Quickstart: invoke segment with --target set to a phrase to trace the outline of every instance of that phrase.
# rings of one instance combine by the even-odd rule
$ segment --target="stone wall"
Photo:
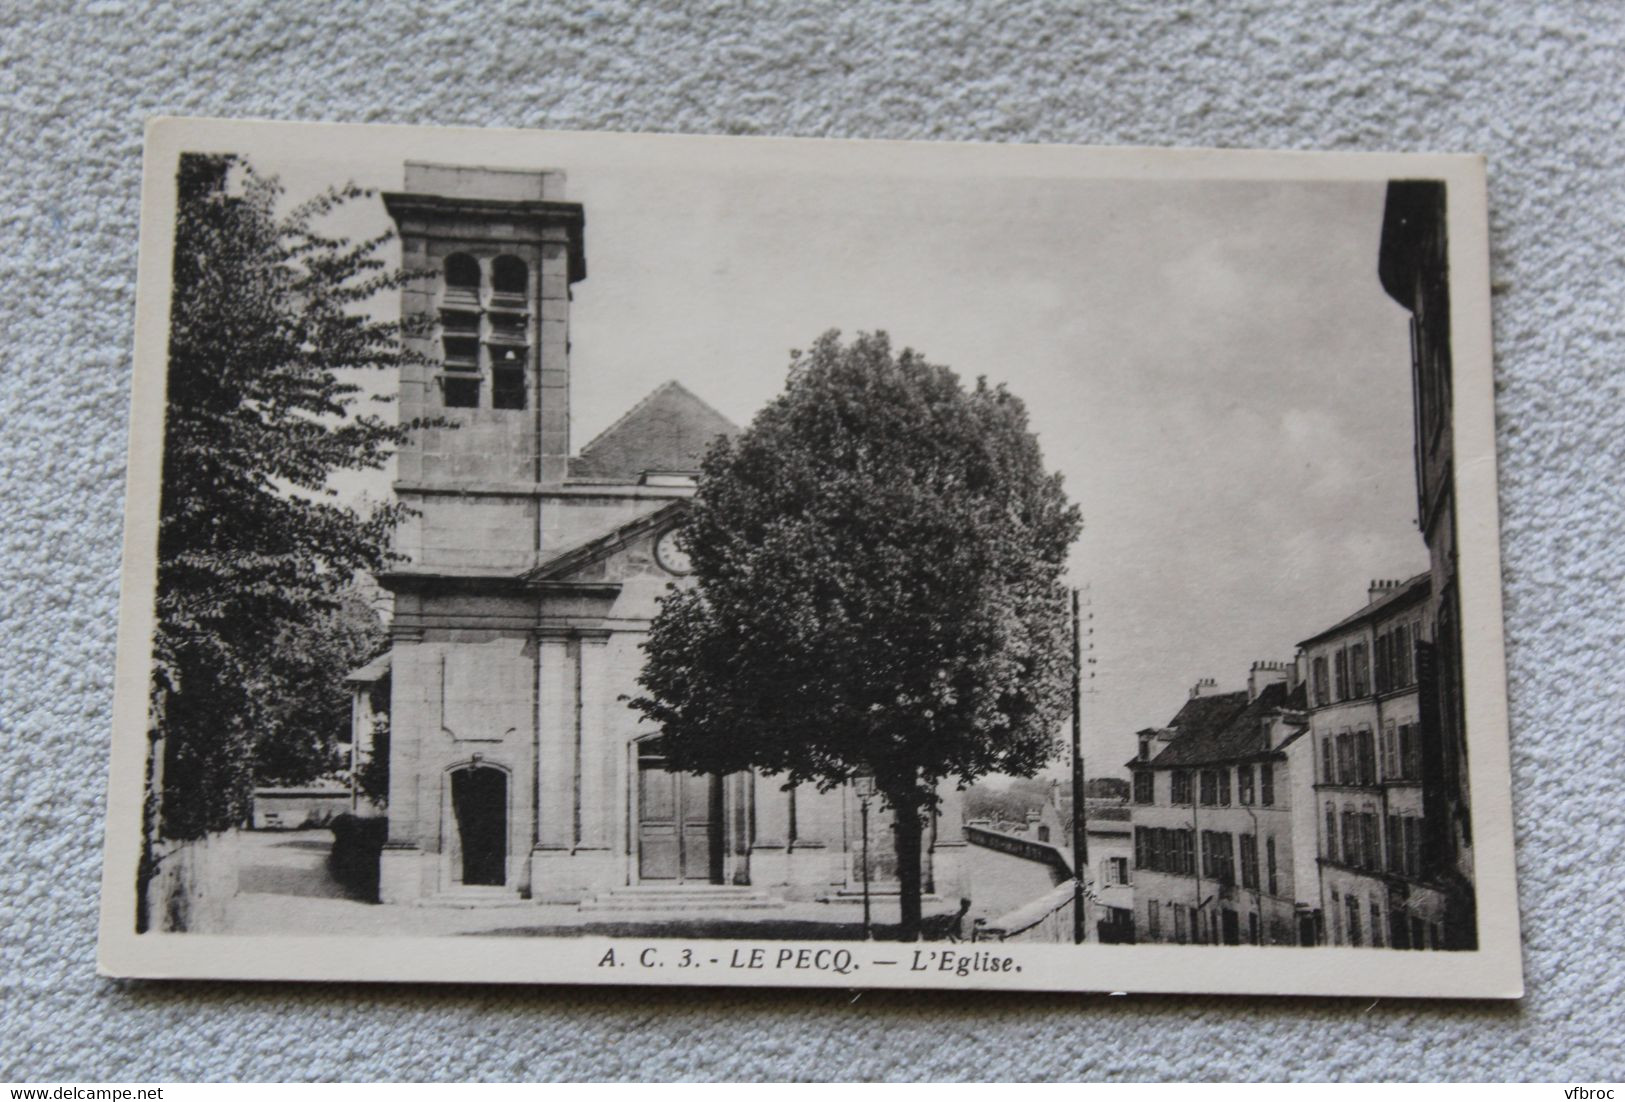
[[[224,930],[226,906],[238,891],[238,835],[234,830],[184,842],[161,843],[156,854],[156,870],[146,889],[149,930],[153,932],[219,933]]]

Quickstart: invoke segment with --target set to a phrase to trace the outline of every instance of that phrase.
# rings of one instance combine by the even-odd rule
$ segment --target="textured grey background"
[[[0,16],[0,143],[6,235],[0,250],[0,454],[3,458],[0,863],[0,1079],[1043,1077],[1618,1078],[1622,1067],[1621,725],[1625,376],[1620,373],[1625,7],[1614,3],[1533,6],[1405,3],[857,5],[779,4],[363,5],[255,3],[8,5]],[[1500,462],[1518,844],[1529,995],[1521,1006],[1381,1002],[694,991],[118,984],[94,976],[93,955],[114,641],[143,119],[161,113],[787,135],[1252,147],[1481,151],[1490,157]]]

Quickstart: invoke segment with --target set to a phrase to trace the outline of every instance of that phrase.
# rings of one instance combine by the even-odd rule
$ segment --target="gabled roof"
[[[615,554],[641,535],[663,526],[688,509],[687,499],[676,499],[659,508],[628,521],[606,532],[562,549],[534,568],[520,576],[527,582],[560,581],[590,564]]]
[[[570,479],[626,483],[636,483],[644,472],[698,472],[701,458],[716,436],[736,436],[740,430],[732,422],[676,381],[669,381],[652,392],[585,446],[569,463]]]
[[[1431,587],[1430,573],[1423,572],[1408,579],[1396,589],[1328,628],[1300,642],[1299,647],[1305,647],[1363,623],[1381,618],[1427,598]]]
[[[1189,700],[1181,711],[1182,717],[1191,705],[1207,701],[1226,701],[1226,705],[1213,705],[1197,710],[1196,721],[1187,726],[1176,717],[1174,725],[1181,732],[1151,763],[1153,767],[1180,766],[1239,760],[1264,754],[1270,751],[1261,721],[1287,709],[1292,695],[1284,683],[1276,682],[1263,688],[1250,704],[1245,691]]]

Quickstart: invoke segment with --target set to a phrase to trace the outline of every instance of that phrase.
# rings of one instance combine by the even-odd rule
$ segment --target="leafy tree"
[[[152,732],[157,748],[149,772],[149,816],[141,895],[151,874],[152,837],[187,839],[237,824],[248,810],[258,749],[265,776],[292,777],[320,764],[324,735],[312,734],[310,760],[301,762],[286,732],[312,718],[347,669],[334,665],[329,641],[303,655],[285,649],[339,612],[344,591],[358,572],[382,567],[399,506],[382,506],[364,516],[336,499],[327,482],[334,471],[378,469],[422,422],[397,424],[357,408],[362,398],[358,370],[395,370],[409,359],[399,338],[411,322],[381,320],[368,311],[369,300],[407,282],[407,273],[387,270],[380,253],[390,234],[357,241],[323,232],[332,214],[370,194],[353,186],[333,189],[281,212],[281,186],[232,155],[185,155],[179,165],[160,514]]]
[[[1061,582],[1065,557],[1082,524],[1057,475],[1046,472],[1019,398],[980,379],[967,391],[954,373],[907,349],[894,356],[885,333],[860,335],[847,346],[831,331],[792,361],[787,387],[735,441],[720,441],[709,451],[685,530],[697,585],[667,596],[651,630],[636,708],[661,727],[674,769],[723,773],[748,768],[826,790],[869,772],[893,813],[905,939],[919,930],[923,818],[938,804],[938,782],[969,784],[992,771],[1030,776],[1048,760],[1069,701],[1068,597]]]
[[[302,785],[339,772],[350,764],[338,754],[338,743],[349,740],[352,717],[352,688],[342,680],[344,674],[379,655],[387,645],[387,636],[376,613],[361,594],[352,588],[341,595],[338,608],[315,608],[296,621],[285,622],[268,651],[256,694],[263,702],[255,749],[255,780],[262,784]]]

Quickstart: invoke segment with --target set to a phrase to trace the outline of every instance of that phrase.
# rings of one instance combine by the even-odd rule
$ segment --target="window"
[[[1403,836],[1400,815],[1391,813],[1387,817],[1387,871],[1397,874],[1403,872]]]
[[[1399,728],[1400,777],[1405,780],[1412,781],[1421,780],[1421,743],[1419,726],[1415,724],[1403,724]]]
[[[1218,805],[1223,806],[1229,806],[1231,802],[1230,791],[1230,771],[1227,767],[1217,771],[1218,787]]]
[[[1254,770],[1252,764],[1238,766],[1237,776],[1238,802],[1246,807],[1255,803],[1254,778]]]
[[[1337,830],[1334,806],[1328,802],[1325,807],[1325,856],[1327,860],[1335,862],[1337,858]]]
[[[1200,774],[1200,801],[1203,806],[1214,806],[1217,801],[1217,774],[1211,770],[1203,770]]]
[[[475,338],[446,335],[442,338],[445,366],[450,369],[477,371],[479,364],[479,341]]]
[[[1346,909],[1348,941],[1351,946],[1358,947],[1362,945],[1360,908],[1358,899],[1352,895],[1347,895],[1344,900]]]
[[[1174,939],[1176,943],[1184,944],[1188,941],[1187,922],[1187,916],[1185,908],[1176,904],[1171,906],[1173,915]]]
[[[1225,832],[1203,831],[1203,857],[1204,875],[1223,885],[1235,884],[1235,869],[1233,835]]]
[[[1341,846],[1343,857],[1343,863],[1352,867],[1359,865],[1361,850],[1358,813],[1346,809],[1341,816],[1342,830]]]
[[[461,253],[448,256],[444,263],[445,280],[448,291],[460,291],[477,297],[481,280],[480,264],[471,256]]]
[[[1360,643],[1351,646],[1349,650],[1350,672],[1352,696],[1356,698],[1363,697],[1370,693],[1370,667],[1368,650],[1366,644]]]
[[[1363,866],[1369,869],[1376,870],[1381,868],[1381,850],[1377,817],[1374,811],[1367,810],[1361,813],[1361,823]]]
[[[1046,843],[1050,842],[1050,828],[1045,825],[1039,825],[1037,829],[1037,840]]]
[[[1373,947],[1378,948],[1384,948],[1383,935],[1383,925],[1382,914],[1378,903],[1373,899],[1369,905],[1370,927],[1370,934]]]
[[[1135,804],[1148,805],[1154,802],[1154,775],[1148,770],[1136,770],[1133,778],[1134,798]]]
[[[1327,706],[1330,702],[1330,689],[1327,664],[1327,659],[1323,656],[1316,656],[1311,663],[1314,701],[1316,706]]]
[[[1102,881],[1108,885],[1125,885],[1129,883],[1128,859],[1123,857],[1111,857],[1102,862]]]
[[[1141,737],[1139,740],[1138,758],[1143,761],[1150,760],[1150,754],[1151,740],[1147,737]]]
[[[520,344],[527,344],[527,316],[523,313],[492,312],[488,315],[491,323],[491,334],[493,339],[501,343]]]
[[[1335,783],[1335,761],[1333,753],[1332,737],[1329,733],[1322,736],[1321,743],[1322,781],[1326,784]]]
[[[480,378],[477,374],[448,374],[442,378],[444,406],[460,408],[477,408],[479,404]]]
[[[525,350],[512,348],[500,349],[492,348],[493,407],[497,409],[522,410],[526,408],[525,365]]]
[[[1343,944],[1341,912],[1339,906],[1340,896],[1335,888],[1332,892],[1332,905],[1330,909],[1332,929],[1333,944],[1339,945]]]
[[[505,255],[495,258],[492,267],[492,290],[499,294],[524,296],[528,289],[528,268],[524,262],[516,257]]]
[[[447,309],[441,312],[441,325],[445,333],[478,337],[479,332],[479,315],[476,311]]]
[[[1153,899],[1147,902],[1147,926],[1149,937],[1157,940],[1161,935],[1161,905],[1157,900]]]
[[[1265,762],[1259,765],[1260,795],[1260,803],[1264,806],[1274,806],[1274,784],[1273,763]]]
[[[1347,649],[1340,649],[1335,652],[1334,663],[1335,700],[1342,701],[1349,698],[1349,672],[1348,653]]]
[[[1260,886],[1259,877],[1257,843],[1256,836],[1251,834],[1240,835],[1241,884],[1245,888],[1257,890]]]
[[[1268,893],[1272,895],[1279,895],[1276,842],[1273,837],[1266,840],[1267,886]]]
[[[1394,780],[1400,778],[1399,754],[1396,722],[1390,718],[1385,725],[1382,753],[1382,762],[1383,780]]]
[[[1378,636],[1376,642],[1376,688],[1379,693],[1393,691],[1407,687],[1414,683],[1414,667],[1413,656],[1415,635],[1413,627],[1409,622],[1396,625]]]
[[[1405,816],[1402,821],[1404,840],[1404,864],[1403,871],[1406,875],[1414,877],[1420,876],[1422,872],[1422,824],[1420,818],[1413,816]]]
[[[1350,731],[1344,730],[1337,735],[1336,740],[1337,774],[1337,784],[1348,785],[1354,783],[1354,769],[1352,737]]]
[[[1362,727],[1356,734],[1357,760],[1357,783],[1367,785],[1376,784],[1376,764],[1373,734],[1371,729]]]
[[[1191,805],[1191,778],[1189,772],[1184,770],[1177,770],[1172,773],[1171,786],[1171,802],[1176,805]]]

